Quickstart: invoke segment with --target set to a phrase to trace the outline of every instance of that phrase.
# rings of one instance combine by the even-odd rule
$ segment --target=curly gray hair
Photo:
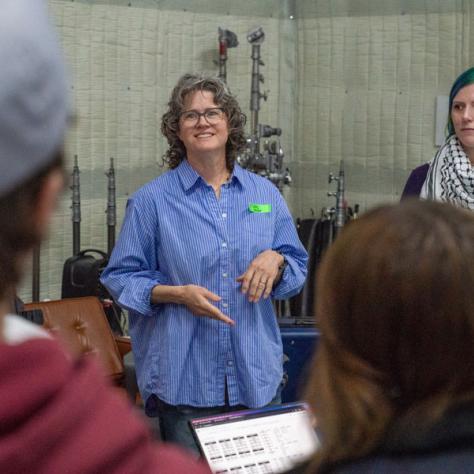
[[[185,74],[179,80],[172,92],[168,105],[168,109],[162,117],[161,126],[161,131],[168,141],[169,147],[163,156],[163,161],[172,169],[176,168],[186,157],[186,148],[178,136],[180,115],[184,110],[184,101],[189,94],[198,91],[208,91],[214,94],[214,102],[225,111],[228,121],[229,134],[226,146],[226,164],[228,169],[232,171],[237,154],[243,149],[246,142],[244,128],[246,121],[246,117],[242,112],[236,98],[232,95],[224,82],[217,77],[192,74]]]

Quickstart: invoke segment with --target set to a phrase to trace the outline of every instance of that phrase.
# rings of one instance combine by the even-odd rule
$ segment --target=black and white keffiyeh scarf
[[[457,206],[469,209],[474,211],[474,170],[456,135],[451,135],[437,153],[431,162],[427,175],[420,194],[421,199],[442,201],[449,202]]]

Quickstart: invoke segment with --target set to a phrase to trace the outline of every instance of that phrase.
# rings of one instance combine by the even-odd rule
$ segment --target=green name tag
[[[249,204],[249,211],[253,213],[270,213],[271,211],[271,204],[260,204],[253,203]]]

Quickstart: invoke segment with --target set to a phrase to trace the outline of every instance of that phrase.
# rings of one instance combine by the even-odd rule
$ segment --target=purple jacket
[[[427,176],[428,171],[429,167],[429,163],[425,163],[412,170],[405,185],[404,189],[402,193],[401,200],[410,197],[417,197],[419,196],[424,182]]]

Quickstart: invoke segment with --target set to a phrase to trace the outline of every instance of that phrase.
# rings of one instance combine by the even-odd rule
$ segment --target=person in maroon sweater
[[[68,115],[64,67],[56,38],[49,25],[43,2],[39,0],[3,0],[0,12],[0,183],[0,470],[1,474],[16,473],[72,474],[103,473],[145,474],[150,473],[209,473],[207,467],[173,446],[155,444],[147,426],[116,388],[111,387],[92,358],[71,359],[57,342],[42,329],[10,313],[11,298],[22,274],[23,263],[32,249],[46,234],[57,199],[64,186],[64,172],[62,166],[62,148]]]
[[[75,361],[68,359],[59,344],[46,336],[33,336],[19,343],[6,342],[0,343],[0,468],[1,474],[36,473],[75,473],[79,474],[92,473],[183,473],[209,473],[206,467],[184,454],[182,450],[169,444],[158,444],[152,441],[144,421],[137,417],[125,397],[108,384],[93,360],[84,358]]]

